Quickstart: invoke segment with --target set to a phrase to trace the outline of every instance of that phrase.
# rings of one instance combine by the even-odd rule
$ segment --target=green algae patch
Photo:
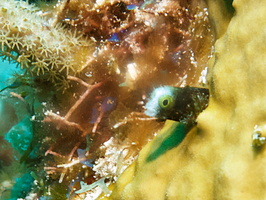
[[[186,135],[186,134],[191,127],[189,125],[188,128],[185,124],[181,123],[173,123],[166,131],[167,133],[162,134],[158,137],[154,139],[154,143],[155,143],[150,151],[151,152],[148,156],[146,160],[148,162],[150,162],[156,159],[160,156],[161,156],[169,150],[175,147],[182,142],[182,141]]]
[[[265,22],[266,12],[266,1],[237,0],[233,2],[235,14],[224,29],[225,33],[219,32],[221,37],[216,41],[213,61],[214,65],[210,67],[211,99],[208,107],[198,118],[197,128],[192,129],[178,146],[167,151],[150,162],[145,162],[148,155],[158,147],[156,141],[163,135],[160,135],[143,148],[136,162],[125,171],[115,185],[110,199],[124,199],[128,200],[139,199],[167,200],[189,199],[193,200],[198,199],[210,200],[215,199],[265,199],[266,172],[265,171],[266,153],[264,148],[256,152],[252,146],[252,136],[256,125],[265,126],[265,111],[266,89],[265,84],[266,76],[265,72],[266,50],[264,43],[266,36],[266,26]],[[166,134],[164,138],[169,137],[169,132],[174,131],[168,121],[160,134]],[[266,137],[266,132],[262,131],[262,136]]]

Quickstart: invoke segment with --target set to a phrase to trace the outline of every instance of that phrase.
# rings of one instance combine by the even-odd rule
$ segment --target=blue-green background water
[[[13,96],[9,93],[14,90],[7,89],[0,92],[0,139],[0,150],[7,153],[1,154],[0,163],[0,174],[7,174],[11,176],[4,180],[1,180],[5,176],[1,176],[0,183],[0,184],[5,181],[9,181],[14,184],[11,188],[5,188],[11,192],[0,191],[0,199],[4,199],[13,200],[20,198],[24,198],[30,190],[32,186],[33,179],[28,172],[19,171],[19,167],[17,172],[12,172],[15,174],[11,175],[8,171],[8,168],[13,165],[14,162],[18,162],[17,152],[22,153],[26,150],[32,138],[32,135],[30,127],[30,120],[26,118],[21,121],[18,117],[18,113],[20,110],[16,101]],[[14,64],[10,63],[0,60],[0,90],[12,84],[12,75],[15,73],[22,73],[19,68]],[[14,151],[9,151],[12,145]],[[4,194],[9,193],[8,197]]]
[[[15,120],[16,117],[14,107],[16,105],[11,105],[13,104],[9,102],[8,96],[10,91],[2,91],[0,95],[1,96],[0,101],[0,133],[1,135],[8,131],[9,128],[15,123],[16,119]],[[19,68],[15,64],[9,63],[5,61],[0,60],[0,90],[11,84],[11,80],[12,76],[15,72],[19,72]]]
[[[4,61],[0,60],[0,87],[1,89],[6,86],[8,85],[7,79],[8,80],[11,76],[11,75],[17,71],[19,71],[19,70],[16,65],[16,64],[9,63],[6,61]]]

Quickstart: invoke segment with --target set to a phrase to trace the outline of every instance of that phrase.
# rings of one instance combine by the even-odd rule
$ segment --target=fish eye
[[[167,109],[172,107],[174,102],[173,99],[173,97],[168,95],[165,95],[159,98],[159,104],[161,108],[167,108]]]
[[[166,100],[163,100],[162,104],[164,105],[162,106],[167,106],[169,102],[168,99],[164,99]]]

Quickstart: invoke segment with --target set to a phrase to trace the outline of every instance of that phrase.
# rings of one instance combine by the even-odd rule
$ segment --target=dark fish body
[[[187,87],[181,88],[177,87],[165,86],[157,88],[153,91],[149,100],[146,105],[146,109],[145,114],[149,115],[149,116],[158,118],[159,119],[164,120],[168,119],[186,123],[189,122],[194,124],[198,115],[208,106],[209,96],[209,90],[205,88]]]

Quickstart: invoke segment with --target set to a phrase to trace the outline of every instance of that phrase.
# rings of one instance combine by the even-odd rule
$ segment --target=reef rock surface
[[[265,85],[266,75],[265,70],[266,56],[265,58],[266,48],[264,44],[266,36],[266,25],[265,21],[266,13],[266,1],[234,0],[233,5],[235,13],[228,24],[227,28],[220,28],[215,46],[215,52],[210,65],[210,87],[211,97],[209,106],[198,118],[198,124],[184,139],[179,145],[167,151],[162,155],[151,161],[147,159],[154,148],[160,146],[165,138],[176,130],[177,123],[168,121],[160,134],[141,151],[138,159],[122,175],[118,180],[109,199],[116,199],[137,200],[144,199],[153,200],[202,199],[206,200],[211,199],[266,199],[266,173],[265,169],[266,159],[266,154],[263,142],[252,146],[255,126],[261,127],[261,137],[265,137],[266,133],[263,128],[266,122],[266,89]]]

